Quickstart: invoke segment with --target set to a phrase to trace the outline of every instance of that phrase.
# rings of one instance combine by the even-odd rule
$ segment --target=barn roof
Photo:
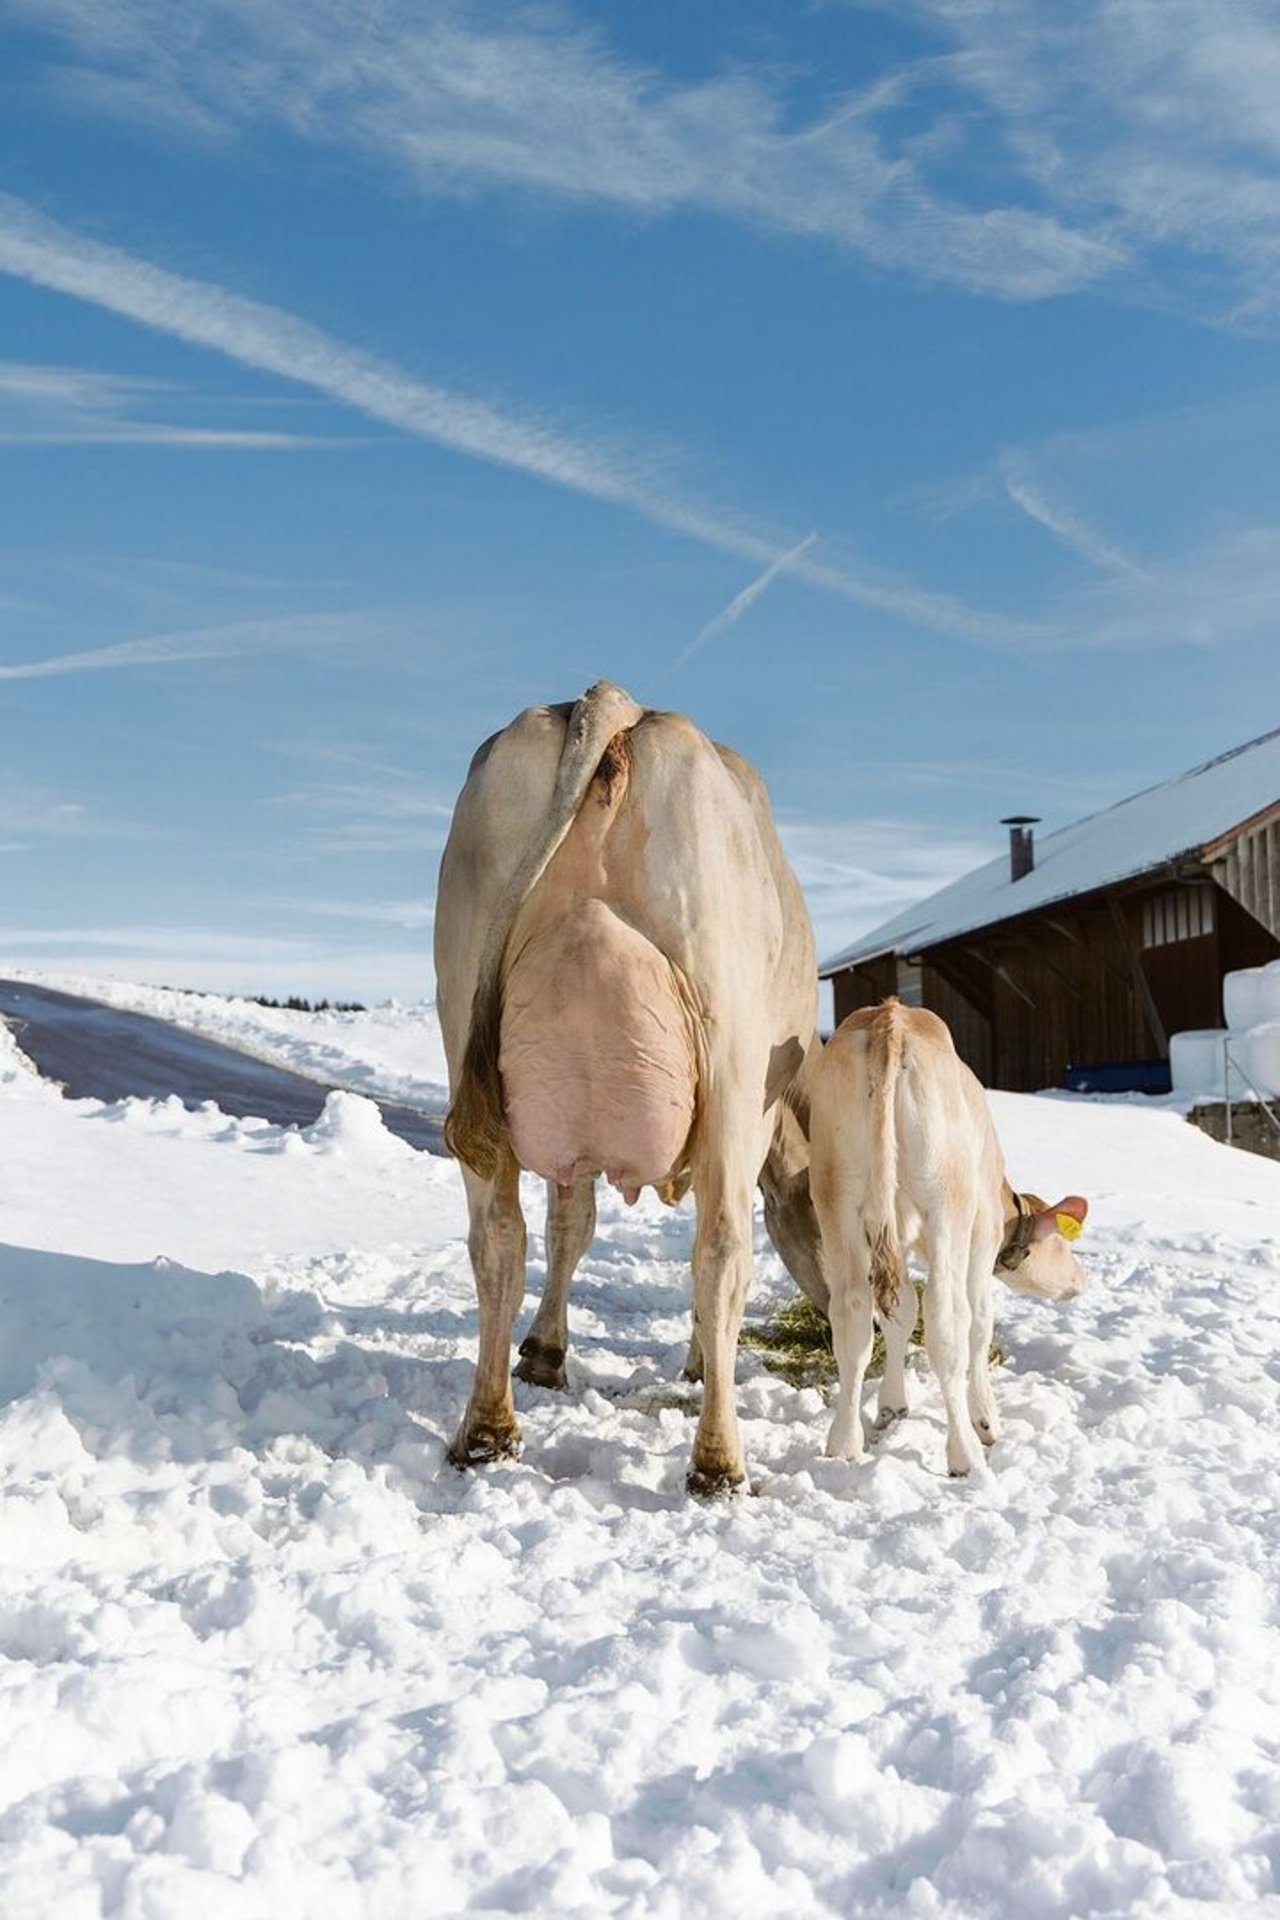
[[[892,952],[914,952],[1064,900],[1139,876],[1187,856],[1196,857],[1214,842],[1280,801],[1280,728],[1180,775],[1036,841],[1034,870],[1013,882],[1007,851],[886,922],[822,964],[819,971],[824,978],[856,963]]]

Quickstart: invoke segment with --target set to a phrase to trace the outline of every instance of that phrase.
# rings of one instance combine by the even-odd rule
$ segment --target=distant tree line
[[[332,1001],[325,999],[313,1001],[300,996],[292,995],[283,1000],[267,995],[246,996],[254,1003],[270,1008],[312,1013],[331,1011],[344,1012],[359,1012],[367,1010],[364,1003],[353,1001]]]
[[[267,994],[237,996],[268,1008],[311,1013],[332,1011],[343,1012],[362,1012],[367,1010],[365,1003],[354,1001],[332,1001],[325,999],[313,1001],[301,996],[291,996],[282,1000]],[[165,987],[161,990],[187,994],[195,997],[218,997],[210,991],[183,987]]]

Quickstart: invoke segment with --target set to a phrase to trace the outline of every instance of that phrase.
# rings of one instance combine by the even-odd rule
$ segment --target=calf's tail
[[[497,904],[482,953],[462,1067],[444,1125],[444,1139],[451,1152],[483,1178],[492,1179],[510,1147],[499,1071],[502,963],[510,933],[520,909],[565,840],[612,741],[635,725],[645,711],[622,689],[606,681],[596,682],[573,707],[548,809],[534,830]],[[615,756],[619,769],[627,764],[626,741],[620,741]]]
[[[891,997],[878,1008],[869,1027],[867,1061],[871,1148],[868,1185],[864,1206],[864,1226],[870,1253],[870,1280],[877,1310],[885,1321],[893,1316],[901,1289],[907,1279],[897,1223],[897,1144],[896,1095],[903,1054],[904,1032],[897,999]]]

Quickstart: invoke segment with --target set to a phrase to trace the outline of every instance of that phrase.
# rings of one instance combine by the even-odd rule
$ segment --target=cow
[[[752,1190],[761,1178],[773,1227],[813,1291],[825,1296],[797,1124],[784,1099],[815,1042],[816,968],[812,932],[798,884],[780,848],[762,779],[737,753],[712,743],[684,716],[644,709],[622,689],[602,680],[573,705],[530,707],[478,750],[459,799],[442,861],[435,922],[436,987],[451,1088],[444,1138],[462,1165],[479,1314],[479,1350],[473,1388],[450,1457],[467,1466],[519,1452],[510,1374],[511,1327],[523,1294],[526,1238],[518,1191],[521,1168],[540,1174],[549,1185],[547,1291],[521,1355],[526,1378],[561,1383],[568,1281],[593,1232],[595,1178],[602,1173],[631,1201],[647,1185],[673,1203],[691,1188],[695,1199],[691,1368],[706,1380],[687,1483],[700,1496],[732,1490],[745,1476],[732,1387],[737,1338],[752,1272]]]
[[[1087,1201],[1071,1195],[1054,1207],[1011,1188],[988,1105],[979,1081],[957,1056],[947,1025],[933,1013],[890,1000],[849,1015],[808,1070],[812,1199],[820,1226],[840,1382],[826,1451],[854,1462],[863,1456],[861,1389],[873,1342],[873,1313],[885,1334],[886,1360],[876,1425],[884,1429],[907,1411],[905,1356],[916,1315],[916,1293],[905,1275],[904,1251],[916,1250],[928,1268],[924,1299],[925,1345],[946,1405],[948,1470],[961,1477],[976,1467],[999,1433],[989,1374],[993,1272],[1018,1289],[1052,1300],[1070,1299],[1085,1285],[1085,1275],[1068,1242],[1078,1236],[1087,1213]]]

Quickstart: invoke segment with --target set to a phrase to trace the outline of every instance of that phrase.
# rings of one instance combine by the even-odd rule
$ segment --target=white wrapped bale
[[[1171,1081],[1175,1093],[1189,1097],[1220,1100],[1224,1098],[1224,1044],[1229,1037],[1224,1029],[1186,1030],[1171,1036],[1169,1045]]]
[[[1254,1026],[1244,1035],[1232,1038],[1231,1049],[1233,1059],[1239,1061],[1257,1093],[1267,1099],[1280,1096],[1280,1020],[1272,1020]],[[1238,1089],[1238,1074],[1231,1075],[1234,1088]]]
[[[1280,959],[1269,963],[1261,969],[1257,990],[1257,1005],[1253,1025],[1280,1021]]]
[[[1259,1006],[1263,967],[1256,967],[1227,972],[1224,976],[1222,994],[1226,1026],[1233,1031],[1251,1028],[1265,1017]]]

